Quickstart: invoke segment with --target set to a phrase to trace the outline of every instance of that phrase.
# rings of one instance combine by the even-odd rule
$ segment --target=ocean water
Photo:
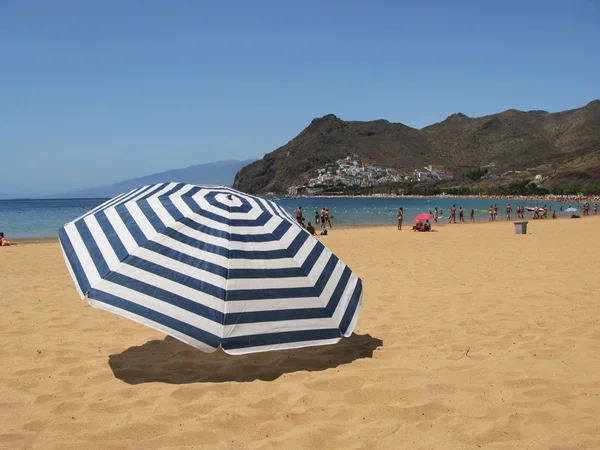
[[[499,220],[506,218],[505,209],[508,204],[512,205],[513,211],[510,218],[517,220],[515,211],[518,203],[524,206],[547,206],[556,211],[558,217],[569,215],[559,210],[572,206],[581,210],[581,204],[573,203],[537,201],[523,201],[491,199],[458,198],[450,197],[406,198],[400,197],[338,198],[334,197],[324,198],[313,198],[277,199],[276,202],[282,206],[295,217],[295,210],[298,206],[302,206],[305,222],[309,221],[314,222],[316,211],[320,211],[322,207],[328,208],[330,213],[335,218],[331,221],[333,226],[379,225],[396,225],[396,213],[401,206],[404,211],[404,223],[411,222],[414,217],[422,213],[432,213],[436,207],[444,213],[438,222],[447,221],[452,206],[456,205],[458,218],[458,209],[462,206],[465,210],[464,218],[468,223],[471,208],[475,210],[475,221],[488,221],[488,210],[490,205],[497,204]],[[525,211],[525,218],[532,217],[533,213]]]
[[[502,200],[451,198],[353,198],[317,198],[273,199],[295,217],[295,208],[302,205],[305,221],[314,222],[314,212],[324,207],[329,208],[333,226],[380,225],[394,226],[396,222],[396,214],[399,207],[404,207],[405,223],[412,221],[413,217],[420,213],[433,211],[434,208],[443,209],[443,213],[446,218],[452,205],[461,206],[466,209],[465,220],[468,221],[470,209],[474,209],[476,221],[487,221],[487,209],[491,204],[498,203],[500,220],[505,218],[504,209],[509,202],[514,208],[518,202]],[[0,200],[0,229],[9,239],[40,238],[56,237],[60,228],[66,223],[78,217],[106,200],[107,199],[44,199],[42,200]],[[559,216],[568,215],[559,210],[561,206],[565,209],[571,205],[581,210],[581,205],[576,203],[537,202],[541,207],[544,203],[556,211]],[[525,206],[535,206],[535,201],[520,202]],[[526,213],[526,217],[531,217],[532,213]],[[513,213],[513,220],[517,215]]]

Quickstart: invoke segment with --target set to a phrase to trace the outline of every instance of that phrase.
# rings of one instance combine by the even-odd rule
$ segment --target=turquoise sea
[[[500,219],[504,219],[504,209],[509,202],[514,208],[518,202],[503,200],[452,198],[448,197],[440,198],[357,198],[321,197],[319,198],[297,198],[273,199],[295,217],[294,211],[299,206],[303,206],[305,221],[314,221],[314,212],[324,207],[328,208],[333,218],[333,226],[382,225],[395,225],[397,208],[403,207],[405,212],[405,222],[411,221],[413,217],[420,213],[433,211],[435,207],[442,209],[446,217],[452,205],[465,208],[465,221],[469,216],[468,211],[473,208],[476,212],[475,219],[482,221],[487,220],[487,208],[492,204],[498,204]],[[61,226],[83,214],[107,199],[50,199],[28,200],[0,200],[0,229],[9,239],[40,238],[56,237]],[[576,203],[522,201],[523,206],[547,205],[556,211],[559,216],[567,214],[560,211],[561,206],[565,209],[570,206],[577,207],[581,212],[581,205]],[[533,214],[527,212],[525,217],[529,217]]]

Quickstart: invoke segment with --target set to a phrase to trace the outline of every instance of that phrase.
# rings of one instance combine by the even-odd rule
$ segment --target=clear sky
[[[512,108],[555,111],[580,107],[600,96],[600,0],[341,1],[299,1],[106,0],[91,2],[75,0],[19,0],[0,3],[0,142],[1,158],[0,198],[43,195],[94,186],[170,169],[216,160],[258,158],[293,139],[313,118],[332,113],[345,120],[385,119],[418,128],[440,121],[455,111],[478,117]]]

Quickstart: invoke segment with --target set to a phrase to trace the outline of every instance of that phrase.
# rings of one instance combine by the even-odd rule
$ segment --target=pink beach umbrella
[[[419,221],[432,220],[434,219],[434,217],[427,213],[422,213],[418,215],[413,219],[413,220],[417,222]]]

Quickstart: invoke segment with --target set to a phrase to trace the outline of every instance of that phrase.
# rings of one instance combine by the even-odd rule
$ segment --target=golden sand
[[[129,320],[91,308],[78,299],[56,242],[18,245],[0,249],[1,294],[0,337],[0,448],[277,448],[345,448],[600,448],[600,219],[529,221],[529,235],[515,235],[512,223],[445,226],[437,233],[397,232],[393,227],[335,230],[323,240],[363,279],[366,295],[355,336],[332,346],[238,357],[203,353]]]

